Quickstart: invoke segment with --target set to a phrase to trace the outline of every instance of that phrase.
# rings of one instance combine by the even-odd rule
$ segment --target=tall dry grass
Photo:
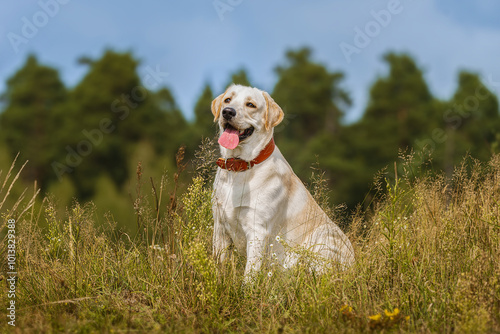
[[[333,269],[320,276],[300,266],[290,269],[268,267],[259,274],[253,284],[243,284],[244,260],[235,252],[224,265],[216,265],[211,253],[212,218],[211,211],[211,192],[213,148],[207,143],[198,154],[200,168],[185,194],[166,193],[167,178],[158,181],[141,179],[142,171],[138,169],[138,185],[134,200],[139,231],[136,236],[119,231],[111,218],[95,217],[95,206],[75,203],[67,212],[64,219],[59,219],[51,200],[47,200],[30,215],[20,215],[17,226],[18,295],[17,330],[24,332],[256,332],[321,332],[352,333],[378,331],[437,333],[484,333],[500,331],[500,156],[494,156],[488,163],[466,162],[456,169],[452,179],[429,173],[416,177],[410,160],[403,161],[399,178],[380,182],[381,194],[368,210],[352,215],[347,233],[355,246],[356,262],[350,269],[340,272]],[[316,172],[312,191],[319,203],[326,205],[324,184]],[[2,306],[7,304],[6,290],[0,296]],[[7,323],[2,321],[0,329],[7,329]],[[40,228],[43,219],[49,228]],[[38,218],[37,210],[45,212]],[[339,212],[329,210],[334,217]]]

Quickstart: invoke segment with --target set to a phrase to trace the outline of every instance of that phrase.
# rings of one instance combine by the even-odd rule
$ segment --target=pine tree
[[[229,81],[226,85],[226,89],[228,87],[232,84],[240,84],[238,85],[248,86],[252,87],[252,86],[248,77],[247,71],[243,68],[240,69],[236,71],[237,72],[232,73]]]
[[[297,174],[305,180],[309,175],[311,164],[315,162],[317,154],[321,156],[320,166],[324,157],[335,154],[332,150],[337,143],[341,128],[341,122],[345,107],[351,103],[348,93],[340,86],[344,76],[341,72],[331,72],[324,65],[311,61],[311,49],[303,48],[295,51],[291,50],[287,52],[285,64],[277,67],[278,80],[274,88],[272,95],[275,100],[284,110],[285,118],[281,125],[276,129],[276,137],[282,151],[289,160]]]
[[[344,113],[343,109],[351,103],[348,93],[339,86],[344,77],[343,73],[337,72],[330,72],[324,65],[311,61],[311,49],[303,48],[296,51],[289,50],[286,54],[286,65],[277,67],[278,80],[273,92],[273,97],[284,109],[287,119],[286,126],[283,130],[283,135],[288,139],[304,142],[316,136],[320,130],[332,134],[337,133],[340,127],[340,123]]]
[[[65,161],[64,157],[71,154],[76,162],[69,172],[77,188],[78,197],[82,199],[90,198],[94,193],[95,185],[101,171],[105,171],[111,178],[117,187],[121,186],[128,176],[126,160],[130,145],[140,139],[142,134],[148,130],[141,121],[141,116],[149,93],[141,84],[136,71],[138,63],[130,53],[119,53],[108,50],[99,60],[88,60],[84,63],[89,65],[89,71],[71,93],[67,109],[71,117],[66,119],[65,127],[67,131],[67,135],[60,148],[61,158],[61,163]]]
[[[423,74],[409,55],[390,53],[384,56],[384,60],[390,67],[388,76],[377,79],[370,90],[370,98],[365,113],[360,122],[360,141],[364,145],[361,149],[369,166],[378,170],[396,160],[400,149],[405,150],[414,147],[416,139],[431,136],[432,130],[438,123],[439,116],[435,108],[434,100],[423,77]]]
[[[432,96],[424,79],[423,74],[414,61],[409,55],[389,53],[385,55],[383,59],[389,66],[388,74],[377,79],[371,87],[369,100],[364,114],[359,121],[344,128],[337,143],[331,143],[332,147],[336,150],[336,154],[325,160],[327,168],[331,171],[334,188],[335,200],[339,202],[345,201],[351,207],[357,203],[361,202],[370,189],[375,174],[387,166],[392,173],[393,162],[397,161],[400,150],[415,149],[421,149],[418,144],[425,143],[439,123],[438,103]]]
[[[61,108],[67,97],[67,92],[60,78],[57,70],[40,64],[34,55],[30,55],[21,69],[8,79],[6,93],[1,97],[5,104],[5,110],[0,116],[1,135],[6,142],[13,158],[19,151],[21,160],[30,160],[23,174],[28,180],[37,180],[44,190],[49,181],[55,177],[51,170],[50,164],[55,157],[55,142],[60,136],[62,130],[59,126],[61,118],[65,116]]]
[[[477,74],[465,71],[461,71],[458,76],[458,86],[456,91],[443,114],[444,128],[446,128],[446,137],[444,154],[445,158],[444,164],[445,169],[450,173],[453,166],[459,163],[464,155],[467,153],[476,158],[485,161],[489,159],[494,151],[494,143],[496,142],[500,127],[499,103],[497,98],[482,82]]]
[[[188,124],[177,104],[173,95],[169,89],[165,87],[152,94],[152,100],[155,112],[153,113],[158,115],[156,124],[151,124],[149,127],[156,135],[155,145],[161,144],[161,151],[157,151],[158,153],[167,155],[171,157],[174,162],[175,158],[175,155],[180,146],[190,145],[191,137]]]

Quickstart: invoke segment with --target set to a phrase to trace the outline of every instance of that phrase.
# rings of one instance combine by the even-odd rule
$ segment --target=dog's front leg
[[[224,227],[216,218],[214,225],[213,244],[213,253],[219,263],[223,263],[226,259],[229,251],[229,247],[232,243],[231,239]]]
[[[248,281],[254,273],[257,273],[261,268],[263,260],[265,253],[265,248],[266,240],[262,238],[255,237],[247,241],[247,260],[245,268],[245,279]]]

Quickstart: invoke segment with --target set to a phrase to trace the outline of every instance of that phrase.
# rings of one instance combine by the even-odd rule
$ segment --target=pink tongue
[[[227,128],[224,132],[220,137],[218,141],[219,144],[224,147],[231,150],[237,147],[239,143],[239,132],[235,129],[233,129]]]

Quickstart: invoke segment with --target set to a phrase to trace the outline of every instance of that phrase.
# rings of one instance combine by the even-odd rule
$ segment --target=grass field
[[[321,333],[405,332],[412,333],[488,333],[500,331],[500,156],[495,156],[487,163],[481,164],[470,159],[456,169],[451,180],[437,173],[416,173],[408,159],[401,162],[399,176],[390,180],[379,177],[374,186],[379,193],[368,207],[349,216],[345,230],[355,247],[356,265],[344,271],[331,270],[322,275],[316,275],[300,265],[290,270],[268,265],[256,278],[253,284],[243,284],[244,260],[236,253],[223,265],[216,264],[211,253],[212,218],[210,201],[212,172],[207,157],[185,194],[166,193],[165,186],[172,179],[152,180],[143,179],[140,167],[137,172],[138,184],[134,198],[135,219],[139,232],[134,235],[118,230],[112,215],[98,216],[93,205],[75,203],[65,212],[56,212],[55,199],[45,199],[42,204],[28,205],[31,195],[26,194],[16,207],[0,207],[4,232],[8,218],[16,218],[16,327],[9,326],[5,315],[0,322],[0,331],[18,333],[54,333],[65,332],[88,333],[220,332]],[[14,179],[19,166],[0,175],[0,204]],[[317,173],[311,185],[311,192],[326,209],[325,186]],[[2,255],[3,281],[0,302],[4,311],[8,305],[7,258]],[[338,210],[327,210],[337,222],[342,214]],[[1,245],[2,254],[6,254],[8,241],[5,237]]]

